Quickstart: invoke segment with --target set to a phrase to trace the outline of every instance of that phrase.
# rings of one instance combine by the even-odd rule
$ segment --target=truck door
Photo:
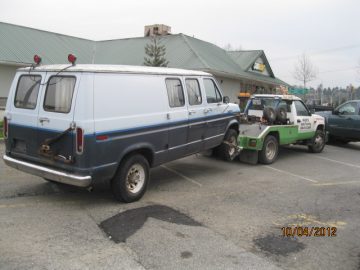
[[[80,75],[65,75],[53,73],[47,73],[46,78],[46,84],[44,87],[40,101],[38,120],[38,130],[37,143],[39,149],[42,157],[52,160],[55,158],[64,162],[71,162],[73,159],[75,148],[75,140],[74,131],[70,130],[69,129],[74,120],[74,111],[76,94],[80,79]],[[44,149],[44,146],[48,140],[53,140],[48,149]]]
[[[298,138],[300,139],[304,139],[309,138],[310,133],[314,133],[314,121],[311,116],[311,114],[303,102],[299,100],[295,100],[293,103],[293,107],[295,110],[296,114],[295,119],[295,123],[298,127]]]
[[[338,107],[335,114],[329,115],[328,120],[329,130],[332,135],[340,137],[353,138],[360,138],[360,119],[359,110],[357,102],[348,102]]]
[[[206,114],[203,109],[207,108],[203,99],[199,82],[198,78],[186,78],[185,80],[187,96],[188,96],[188,115],[189,122],[187,144],[187,153],[189,154],[198,152],[202,150],[204,146],[204,139],[206,128],[206,123],[205,119]]]
[[[167,91],[169,108],[168,109],[167,118],[169,123],[168,142],[168,156],[169,160],[177,159],[186,155],[186,151],[188,126],[188,110],[185,102],[185,98],[183,86],[182,82],[180,78],[173,77],[171,78],[166,78],[165,80]]]
[[[222,96],[215,82],[212,78],[204,78],[203,83],[205,90],[206,96],[206,100],[207,106],[203,109],[206,116],[206,123],[205,144],[205,148],[208,149],[216,146],[220,144],[225,134],[228,121],[224,120],[225,115],[224,114],[228,105],[222,102]]]
[[[31,73],[16,74],[9,98],[8,102],[9,106],[7,106],[9,109],[6,116],[9,122],[8,141],[8,148],[11,153],[16,155],[20,155],[24,158],[38,156],[37,138],[38,116],[39,106],[40,108],[39,102],[46,73],[31,72]]]

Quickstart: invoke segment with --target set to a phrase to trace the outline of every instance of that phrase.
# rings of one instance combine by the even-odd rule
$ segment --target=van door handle
[[[45,117],[41,117],[40,119],[39,117],[39,122],[43,124],[45,122],[50,122],[50,119]]]
[[[301,120],[299,119],[298,118],[297,123],[301,123]]]
[[[196,110],[189,110],[189,115],[195,114],[196,112]]]

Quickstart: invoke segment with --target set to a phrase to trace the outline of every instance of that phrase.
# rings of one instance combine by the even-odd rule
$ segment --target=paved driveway
[[[141,201],[131,204],[120,204],[113,200],[106,183],[98,183],[92,192],[76,188],[47,183],[40,178],[21,173],[5,166],[1,160],[0,168],[0,269],[277,269],[360,269],[360,144],[353,143],[344,147],[329,145],[322,154],[308,154],[303,147],[283,148],[276,164],[268,166],[259,165],[255,166],[235,162],[229,163],[200,155],[196,155],[167,164],[152,171],[149,189]],[[336,237],[283,237],[281,227],[337,227]],[[4,146],[0,142],[0,153],[3,154]]]

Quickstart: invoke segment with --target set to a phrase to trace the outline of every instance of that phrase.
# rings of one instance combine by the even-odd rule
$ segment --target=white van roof
[[[179,75],[183,75],[206,76],[213,76],[210,74],[205,72],[192,70],[178,69],[174,68],[158,67],[139,66],[117,65],[103,65],[85,64],[81,64],[72,66],[69,64],[64,64],[60,65],[50,65],[36,66],[35,68],[29,67],[17,69],[20,71],[29,71],[30,68],[34,71],[51,71],[60,72],[58,71],[67,72],[87,72],[110,73],[123,73],[146,74]]]

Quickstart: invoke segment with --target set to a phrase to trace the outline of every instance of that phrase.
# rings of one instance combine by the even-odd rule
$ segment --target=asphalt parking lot
[[[201,155],[194,155],[152,170],[149,189],[141,201],[131,204],[122,204],[114,201],[106,183],[98,183],[91,192],[81,189],[48,183],[39,178],[13,170],[0,161],[0,269],[360,269],[360,143],[351,143],[343,146],[328,145],[322,154],[309,154],[304,147],[291,147],[281,149],[278,161],[270,166],[259,165],[255,166],[236,162],[228,163]],[[283,237],[281,227],[336,227],[336,236]],[[4,154],[4,145],[0,141],[0,155]]]

